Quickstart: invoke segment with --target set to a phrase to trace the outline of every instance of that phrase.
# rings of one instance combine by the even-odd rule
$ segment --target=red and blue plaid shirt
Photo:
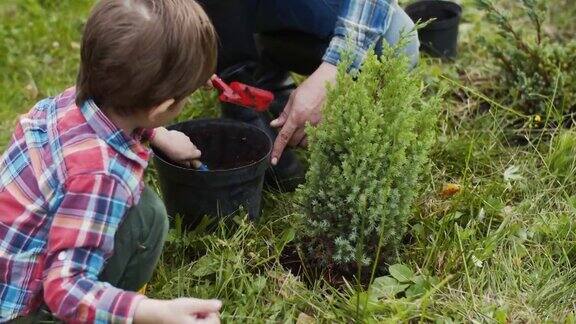
[[[90,99],[79,108],[75,103],[75,91],[73,87],[58,96],[41,101],[27,114],[20,118],[9,145],[0,162],[0,323],[35,311],[44,302],[56,316],[69,322],[131,322],[137,302],[144,296],[118,289],[106,283],[97,280],[107,258],[112,254],[115,233],[128,209],[138,202],[142,187],[142,177],[148,162],[149,151],[138,139],[130,137],[115,126]]]

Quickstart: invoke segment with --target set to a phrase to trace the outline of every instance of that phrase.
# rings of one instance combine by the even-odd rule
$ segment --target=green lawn
[[[576,298],[576,188],[574,177],[575,135],[565,130],[553,130],[520,146],[510,145],[510,130],[505,127],[512,105],[503,104],[503,98],[491,96],[502,86],[494,81],[494,61],[477,41],[477,36],[494,37],[495,32],[469,0],[461,0],[466,9],[461,30],[460,56],[454,65],[426,59],[427,83],[448,86],[439,124],[439,137],[431,158],[432,164],[422,182],[424,189],[415,207],[405,247],[397,257],[397,262],[406,265],[412,281],[389,288],[399,293],[376,296],[349,286],[334,288],[321,281],[311,283],[302,276],[298,277],[282,266],[280,255],[294,237],[294,208],[291,195],[266,194],[264,215],[254,224],[239,216],[208,230],[183,231],[176,225],[171,232],[162,261],[148,290],[148,296],[166,298],[181,296],[214,297],[224,300],[223,319],[229,322],[308,322],[315,320],[329,322],[437,321],[442,322],[574,322]],[[43,97],[56,94],[75,82],[81,29],[93,0],[2,0],[0,6],[0,146],[5,147],[16,118]],[[575,7],[571,0],[554,1],[553,24],[545,27],[552,32],[573,36]],[[182,119],[216,113],[212,94],[194,94]],[[448,198],[439,194],[446,183],[459,184],[460,193]],[[423,287],[416,278],[434,278],[435,285]],[[504,5],[519,2],[515,0],[496,0]],[[564,133],[564,143],[552,145]],[[155,177],[152,171],[148,179],[154,183]]]

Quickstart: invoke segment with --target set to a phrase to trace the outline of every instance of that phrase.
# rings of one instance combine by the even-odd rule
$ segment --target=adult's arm
[[[334,35],[322,60],[333,65],[337,65],[341,60],[343,53],[348,52],[352,55],[352,60],[350,69],[358,70],[365,59],[367,51],[384,35],[390,24],[391,18],[394,8],[395,0],[347,0],[342,3],[341,11],[334,30]]]
[[[382,37],[389,26],[394,7],[395,0],[344,0],[341,6],[341,11],[336,24],[334,35],[323,58],[323,62],[318,69],[299,86],[292,94],[282,114],[270,124],[274,127],[282,127],[274,144],[272,155],[272,164],[276,165],[286,146],[307,145],[305,126],[308,123],[315,125],[321,121],[321,110],[326,98],[326,85],[335,83],[337,72],[336,67],[346,52],[350,53],[352,61],[349,70],[358,70],[365,59],[367,51]]]

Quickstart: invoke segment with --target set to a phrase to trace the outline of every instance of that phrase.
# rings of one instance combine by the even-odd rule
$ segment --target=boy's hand
[[[135,310],[134,321],[136,324],[159,323],[173,324],[211,323],[220,323],[220,318],[219,311],[222,305],[221,301],[217,300],[206,300],[191,298],[180,298],[171,300],[164,300],[144,299],[140,301]]]
[[[197,168],[202,164],[198,160],[201,156],[201,152],[190,140],[190,138],[181,132],[173,130],[168,130],[163,127],[155,128],[155,134],[151,142],[151,144],[166,155],[170,159],[175,162],[184,166]]]

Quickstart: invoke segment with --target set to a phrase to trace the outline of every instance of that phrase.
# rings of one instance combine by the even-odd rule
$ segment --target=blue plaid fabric
[[[323,58],[323,61],[336,65],[340,62],[342,54],[351,51],[352,59],[350,70],[358,70],[366,57],[367,51],[379,41],[386,32],[390,24],[392,15],[394,11],[396,0],[350,0],[342,2],[339,15],[331,42]]]

